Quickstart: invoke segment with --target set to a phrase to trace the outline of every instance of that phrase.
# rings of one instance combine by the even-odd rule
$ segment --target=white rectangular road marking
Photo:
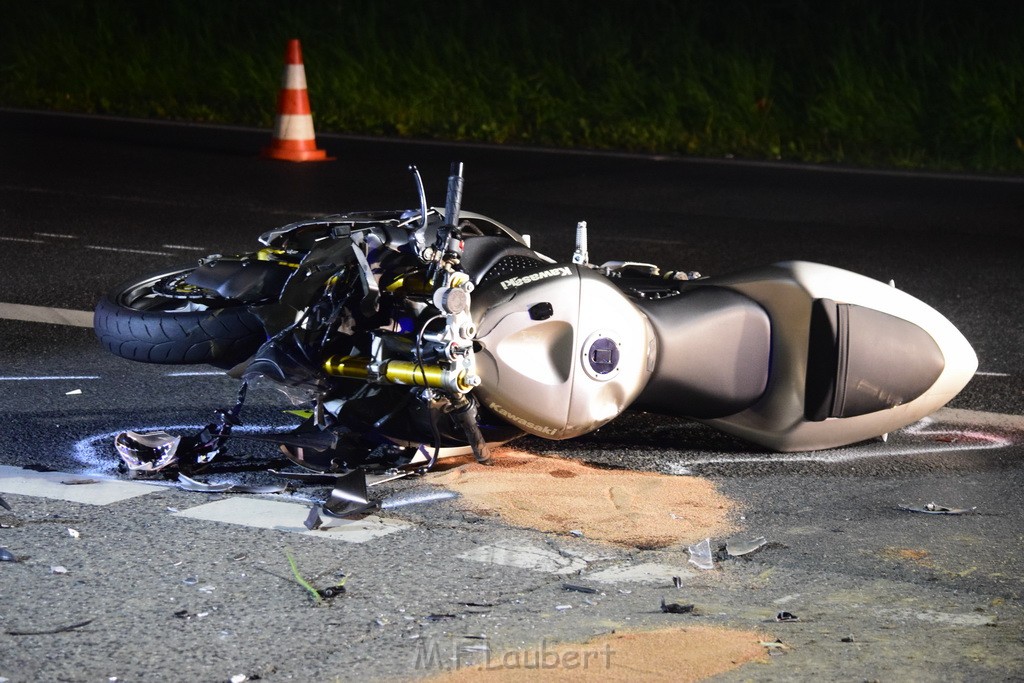
[[[575,573],[586,568],[587,563],[580,558],[564,556],[552,550],[525,545],[520,545],[509,542],[502,542],[497,544],[481,546],[463,553],[458,557],[465,559],[556,574],[566,574]]]
[[[634,583],[672,585],[674,577],[679,577],[685,581],[695,576],[695,572],[685,567],[656,563],[642,563],[635,565],[619,565],[607,568],[581,577],[587,579],[604,583]]]
[[[351,543],[362,543],[384,535],[403,530],[412,526],[406,523],[370,515],[360,519],[353,519],[324,530],[310,531],[303,525],[310,509],[302,504],[258,498],[230,497],[178,512],[174,516],[297,533],[318,538],[345,541]]]
[[[101,506],[145,495],[160,490],[157,486],[137,482],[97,479],[92,484],[64,484],[63,481],[81,481],[84,476],[60,472],[38,472],[11,466],[0,465],[0,492],[5,493],[30,496]]]
[[[0,319],[18,320],[32,322],[38,322],[93,328],[93,313],[89,311],[80,311],[68,309],[43,307],[27,305],[4,303],[0,303]]]

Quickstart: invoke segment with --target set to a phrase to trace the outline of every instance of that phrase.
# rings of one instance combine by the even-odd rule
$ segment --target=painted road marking
[[[984,432],[980,428],[992,428],[1016,431],[1024,430],[1024,416],[958,409],[943,408],[900,432],[912,437],[909,443],[897,444],[878,442],[812,452],[759,454],[729,454],[675,462],[668,465],[668,473],[684,475],[693,473],[690,468],[706,465],[763,463],[768,464],[814,462],[832,464],[846,463],[866,459],[949,452],[962,452],[1006,448],[1015,442],[1003,435]],[[940,425],[955,426],[948,430]]]
[[[196,246],[183,245],[171,244],[164,244],[160,246],[165,249],[179,250],[192,251],[199,251],[204,252],[208,251],[206,247]]]
[[[320,538],[355,543],[362,543],[385,535],[404,530],[413,526],[407,523],[371,515],[358,519],[345,520],[327,529],[312,531],[306,528],[303,523],[309,513],[309,508],[301,504],[257,498],[230,497],[174,513],[174,516],[239,525],[256,528],[270,529]]]
[[[58,239],[65,239],[69,240],[78,239],[78,236],[74,235],[57,233],[35,232],[33,234],[40,237],[44,237]]]
[[[91,380],[97,380],[101,378],[95,375],[83,376],[75,376],[0,376],[0,381],[68,381]]]
[[[20,238],[12,237],[0,236],[0,241],[15,242],[19,243],[42,244],[47,244],[44,240],[33,239],[27,238]]]
[[[609,567],[593,573],[583,575],[580,577],[604,583],[620,583],[631,582],[635,583],[673,585],[673,577],[679,577],[685,581],[696,576],[696,572],[684,567],[659,563],[643,563],[634,565],[621,565]]]
[[[89,311],[80,311],[68,309],[53,308],[18,304],[0,303],[0,319],[5,319],[93,328],[93,313]]]
[[[77,503],[102,506],[152,493],[161,489],[153,485],[138,482],[104,479],[95,479],[95,483],[71,485],[61,482],[81,480],[83,476],[61,472],[38,472],[17,467],[0,465],[0,492],[12,494],[40,497]]]
[[[552,550],[528,545],[520,545],[510,542],[501,542],[495,544],[481,546],[460,554],[459,558],[473,561],[514,567],[556,574],[569,574],[578,572],[586,568],[587,563],[578,557],[566,557]]]
[[[109,251],[123,253],[164,256],[171,256],[175,254],[167,252],[148,250],[125,248],[114,247],[94,245],[85,245],[86,248],[96,250]]]

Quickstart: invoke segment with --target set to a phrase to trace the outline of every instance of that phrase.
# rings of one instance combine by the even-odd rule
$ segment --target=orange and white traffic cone
[[[329,160],[324,149],[317,149],[310,107],[300,43],[299,39],[290,39],[286,49],[286,63],[279,95],[272,144],[264,150],[264,156],[272,158],[296,162]]]

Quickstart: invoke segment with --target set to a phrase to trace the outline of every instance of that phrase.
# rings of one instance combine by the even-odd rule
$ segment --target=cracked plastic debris
[[[763,547],[767,542],[765,537],[760,536],[755,538],[735,540],[730,539],[726,543],[726,551],[729,556],[737,557],[753,553]]]
[[[0,507],[2,507],[9,511],[12,511],[12,507],[1,497],[0,498]]]
[[[787,611],[779,611],[774,619],[778,622],[790,622],[799,621],[799,617],[792,613]]]
[[[589,594],[595,594],[600,593],[598,589],[589,586],[567,583],[563,583],[562,588],[568,591],[572,591]]]
[[[898,508],[905,511],[915,512],[928,514],[959,515],[969,513],[975,511],[977,507],[965,508],[951,508],[931,502],[923,506],[911,506],[900,504]]]
[[[693,614],[695,609],[695,604],[667,603],[662,596],[660,608],[663,613],[686,614]]]
[[[710,545],[710,539],[706,539],[696,544],[688,547],[689,556],[689,562],[701,569],[710,570],[714,568],[713,560]]]
[[[19,562],[18,558],[5,547],[0,547],[0,562]]]
[[[304,523],[308,529],[315,530],[344,524],[346,519],[369,511],[379,506],[370,502],[367,490],[366,475],[360,470],[352,470],[346,474],[333,477],[334,485],[328,500],[322,504],[315,503]]]
[[[204,483],[190,478],[179,472],[177,476],[180,489],[195,492],[217,493],[266,494],[273,494],[286,492],[289,488],[285,485],[273,485],[255,486],[227,483]]]
[[[182,436],[173,436],[164,431],[153,432],[144,434],[132,431],[127,431],[119,434],[115,437],[115,448],[130,471],[147,473],[159,471],[167,467],[176,465],[178,461],[177,452],[182,441]]]

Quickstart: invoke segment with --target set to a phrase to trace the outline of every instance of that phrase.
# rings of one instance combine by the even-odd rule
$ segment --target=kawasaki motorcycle
[[[586,223],[577,225],[576,249],[570,261],[556,261],[530,248],[530,240],[495,220],[462,209],[463,165],[453,164],[444,207],[429,208],[418,171],[411,169],[418,190],[419,208],[380,212],[353,212],[297,222],[261,235],[262,248],[243,255],[209,255],[196,265],[131,280],[100,300],[95,311],[95,331],[104,346],[119,357],[150,363],[210,363],[242,382],[238,402],[195,436],[127,432],[117,437],[117,448],[130,469],[146,473],[210,462],[238,426],[246,385],[266,380],[305,404],[305,423],[287,433],[243,435],[277,443],[290,461],[317,472],[335,473],[376,466],[432,465],[439,456],[463,452],[487,463],[490,448],[526,433],[548,439],[567,439],[593,431],[629,409],[691,418],[764,447],[780,451],[827,449],[877,437],[919,420],[951,400],[971,378],[978,363],[969,342],[939,312],[893,286],[836,268],[808,262],[786,262],[717,277],[658,269],[655,265],[630,262],[588,263]]]

